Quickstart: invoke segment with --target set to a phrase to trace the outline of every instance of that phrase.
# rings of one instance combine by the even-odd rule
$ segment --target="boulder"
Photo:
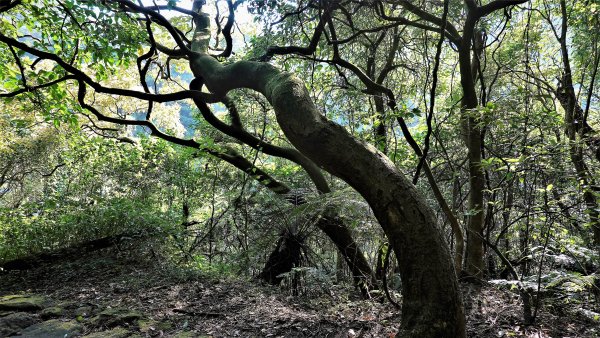
[[[37,311],[43,309],[46,299],[43,297],[32,295],[8,295],[0,297],[0,311]]]
[[[63,321],[54,319],[51,320],[32,325],[21,331],[21,335],[12,337],[15,338],[67,338],[74,337],[80,333],[82,329],[81,325],[74,321]]]
[[[50,307],[43,309],[40,313],[41,318],[44,319],[49,319],[61,317],[63,315],[64,311],[62,308],[54,306],[55,307]]]
[[[112,327],[125,324],[131,324],[143,318],[143,316],[138,312],[122,308],[111,308],[103,311],[96,316],[91,320],[92,325],[97,326]]]
[[[23,330],[23,329],[36,323],[38,320],[35,316],[29,313],[23,312],[15,312],[17,313],[12,313],[0,318],[0,337],[6,337],[11,335],[16,334]]]

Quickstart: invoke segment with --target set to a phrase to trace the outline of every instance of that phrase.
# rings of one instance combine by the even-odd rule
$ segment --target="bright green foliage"
[[[141,237],[150,234],[162,234],[169,233],[180,216],[177,214],[158,212],[151,206],[142,201],[115,198],[110,200],[105,200],[93,205],[81,205],[77,203],[65,203],[51,199],[44,201],[44,205],[26,205],[16,210],[0,209],[0,261],[5,261],[33,254],[67,247],[95,239],[122,234],[124,231]]]

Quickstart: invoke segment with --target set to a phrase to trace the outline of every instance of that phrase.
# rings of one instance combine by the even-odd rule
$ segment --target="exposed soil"
[[[400,312],[387,302],[357,300],[358,292],[348,287],[330,285],[325,288],[308,285],[300,296],[291,296],[291,291],[284,288],[263,286],[251,281],[228,277],[208,276],[189,270],[177,270],[169,267],[160,260],[139,254],[131,249],[120,251],[113,247],[24,271],[13,271],[0,273],[0,296],[22,294],[46,297],[45,309],[29,311],[30,319],[37,323],[50,320],[74,323],[81,329],[72,336],[109,337],[325,337],[394,337],[399,325]],[[536,326],[522,326],[521,305],[517,294],[490,286],[477,286],[463,284],[467,312],[469,337],[600,337],[598,322],[577,314],[577,308],[571,305],[543,306],[539,312]],[[12,313],[0,311],[0,319]]]

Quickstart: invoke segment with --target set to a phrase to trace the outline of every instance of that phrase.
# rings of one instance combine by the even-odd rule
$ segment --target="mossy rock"
[[[183,332],[179,332],[174,335],[173,334],[173,338],[194,338],[199,337],[197,333],[189,331],[181,331]],[[199,336],[202,338],[207,337],[205,336]]]
[[[0,318],[0,337],[4,337],[16,334],[21,331],[25,328],[30,326],[34,324],[38,321],[35,316],[29,313],[23,312],[15,312]]]
[[[47,299],[43,297],[39,296],[31,295],[9,295],[0,297],[0,311],[37,311],[43,309]]]
[[[55,319],[32,325],[21,331],[21,335],[15,337],[30,338],[67,338],[76,336],[81,332],[82,326],[74,321],[62,321]]]
[[[43,309],[40,313],[41,318],[44,319],[48,319],[57,318],[62,316],[64,312],[64,309],[60,307],[50,307]]]
[[[93,312],[93,308],[90,306],[83,306],[76,309],[75,308],[74,315],[77,317],[87,317],[91,316]]]
[[[182,331],[177,333],[172,336],[174,338],[213,338],[213,336],[211,335],[199,335],[199,333],[198,332],[190,331]]]
[[[91,324],[95,326],[113,327],[118,325],[131,324],[143,318],[143,316],[138,312],[122,308],[111,308],[103,311],[96,316],[91,320]]]
[[[150,333],[150,334],[161,331],[166,331],[172,329],[173,326],[171,322],[167,321],[158,321],[147,319],[149,320],[142,320],[138,321],[138,324],[140,332],[145,333]]]
[[[63,301],[58,303],[57,303],[56,307],[57,306],[67,310],[73,310],[78,308],[79,307],[80,307],[79,303],[74,301]]]
[[[82,336],[85,338],[122,338],[129,337],[132,333],[126,329],[121,327],[117,327],[107,331],[96,332],[88,335]]]

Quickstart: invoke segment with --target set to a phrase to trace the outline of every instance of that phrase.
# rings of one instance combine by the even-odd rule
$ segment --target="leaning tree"
[[[174,1],[158,4],[124,0],[104,1],[44,1],[0,0],[1,27],[0,40],[4,62],[0,67],[0,72],[6,80],[2,96],[14,100],[38,100],[50,120],[70,120],[73,114],[93,115],[96,120],[113,124],[145,127],[155,136],[174,143],[199,149],[223,159],[244,170],[250,167],[232,149],[211,147],[192,139],[180,138],[158,128],[152,121],[152,112],[155,105],[190,99],[206,121],[219,131],[269,155],[281,157],[297,163],[307,172],[320,192],[329,192],[321,170],[339,177],[360,193],[371,207],[398,259],[403,288],[402,337],[465,337],[465,322],[461,298],[450,252],[430,208],[423,197],[387,156],[373,146],[354,137],[343,127],[326,118],[316,106],[304,83],[292,73],[283,71],[268,62],[274,55],[287,54],[312,55],[325,30],[334,43],[332,66],[348,69],[361,79],[368,93],[390,93],[383,85],[372,81],[357,67],[340,57],[339,48],[346,39],[335,37],[337,24],[363,8],[384,5],[386,13],[397,9],[397,2],[314,1],[298,2],[298,10],[319,18],[308,47],[288,46],[267,48],[264,56],[253,60],[240,60],[233,55],[234,43],[232,36],[236,10],[243,1],[226,0],[228,11],[217,18],[218,27],[212,31],[205,1],[194,1],[191,9],[182,8]],[[240,89],[249,90],[260,94],[268,101],[275,113],[277,123],[293,148],[284,148],[270,144],[245,129],[239,117],[232,92]],[[160,57],[164,61],[159,74],[168,78],[171,72],[170,62],[185,60],[194,79],[189,83],[189,90],[162,90],[148,86],[149,72]],[[122,111],[111,111],[97,105],[94,97],[103,95],[118,96],[146,102],[145,113],[127,117]],[[112,67],[125,66],[135,60],[141,84],[138,89],[107,85],[106,79],[119,76]],[[424,17],[425,24],[400,18],[380,29],[408,24],[419,25],[435,32],[454,33],[432,15]],[[490,9],[509,5],[516,2],[498,0],[480,8],[468,0],[469,11],[476,13],[474,21]],[[265,185],[277,193],[285,190],[265,173],[249,169]],[[347,231],[338,221],[322,225],[334,243],[339,232]],[[217,117],[209,103],[225,102],[229,115],[228,123]],[[225,47],[217,51],[210,49],[211,35],[216,32],[223,40]],[[255,8],[273,6],[276,2],[250,1]],[[463,37],[463,48],[470,50],[471,38]],[[357,249],[341,251],[346,255],[361,255]],[[395,102],[391,98],[387,104],[394,110]],[[340,247],[352,245],[336,243]],[[180,13],[176,17],[167,13]]]

